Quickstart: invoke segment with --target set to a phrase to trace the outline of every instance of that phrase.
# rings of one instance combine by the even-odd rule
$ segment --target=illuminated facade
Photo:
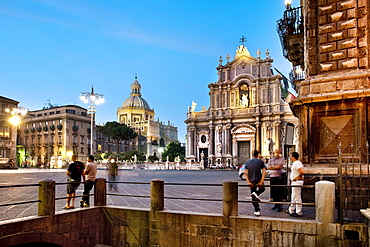
[[[237,50],[234,60],[230,61],[230,56],[227,57],[227,62],[224,66],[222,58],[218,67],[218,82],[209,84],[210,108],[195,112],[196,102],[189,108],[186,122],[187,126],[187,137],[186,156],[187,162],[204,162],[205,167],[213,165],[235,166],[240,165],[250,158],[254,149],[260,150],[264,157],[270,157],[274,149],[278,147],[283,148],[286,152],[294,150],[298,142],[294,134],[298,120],[293,115],[285,97],[282,96],[281,74],[276,75],[272,74],[272,61],[267,50],[265,59],[260,58],[260,51],[257,58],[251,56],[247,48],[242,44]]]
[[[78,159],[84,162],[89,153],[90,145],[90,117],[86,109],[75,105],[55,106],[51,106],[41,110],[31,111],[23,118],[23,123],[20,127],[20,137],[18,141],[18,151],[23,158],[27,159],[30,164],[34,166],[45,165],[50,165],[50,167],[61,168],[65,162],[70,160],[71,156],[74,154],[78,155]]]
[[[125,100],[121,107],[118,108],[117,113],[119,123],[123,123],[135,129],[138,135],[136,139],[136,149],[145,155],[150,156],[160,156],[160,147],[164,148],[169,142],[178,142],[178,133],[177,128],[168,122],[168,124],[165,124],[158,120],[154,120],[155,112],[150,107],[146,100],[141,95],[141,86],[136,77],[135,80],[132,84],[130,97]]]
[[[19,102],[5,97],[0,96],[0,158],[3,158],[5,160],[16,159],[16,147],[17,133],[16,126],[11,125],[9,121],[10,115],[6,111],[6,109],[12,109],[18,107]]]

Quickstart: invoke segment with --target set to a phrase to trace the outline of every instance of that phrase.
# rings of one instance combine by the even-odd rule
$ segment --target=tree
[[[169,159],[169,161],[173,162],[175,158],[179,156],[182,162],[183,160],[184,162],[185,152],[185,147],[182,147],[180,143],[179,143],[172,142],[167,145],[165,150],[162,154],[162,161],[166,161],[168,155]]]
[[[121,124],[117,122],[113,121],[112,122],[108,122],[103,126],[99,126],[99,131],[106,136],[112,139],[115,143],[117,148],[117,152],[119,153],[119,145],[118,145],[120,141],[127,140],[127,141],[135,138],[137,135],[132,128],[129,127],[125,124]]]

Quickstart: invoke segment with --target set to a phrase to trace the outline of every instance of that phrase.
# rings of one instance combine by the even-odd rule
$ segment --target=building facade
[[[30,111],[24,118],[20,128],[20,137],[18,143],[18,153],[20,162],[26,159],[30,165],[36,166],[45,165],[55,168],[61,168],[64,164],[70,160],[72,155],[76,154],[79,160],[84,162],[88,154],[90,154],[91,116],[88,114],[86,109],[76,105],[54,106],[51,105],[41,110]]]
[[[16,159],[16,153],[17,131],[17,126],[10,124],[9,120],[11,116],[7,110],[7,108],[11,110],[18,107],[19,102],[15,100],[0,96],[0,156],[3,160]]]
[[[151,109],[148,103],[141,95],[141,86],[135,76],[135,80],[131,86],[131,92],[130,97],[125,100],[121,107],[118,108],[117,113],[119,123],[123,123],[135,129],[138,136],[135,141],[136,150],[148,156],[155,156],[159,157],[161,153],[161,148],[164,149],[169,142],[178,142],[178,128],[169,122],[166,124],[159,120],[155,120],[155,114],[154,109]]]
[[[187,126],[187,137],[186,156],[187,162],[204,162],[205,167],[215,165],[234,166],[242,164],[251,157],[253,150],[258,149],[264,157],[270,157],[275,148],[295,148],[298,142],[294,135],[298,120],[293,115],[288,104],[282,96],[281,76],[272,74],[272,60],[266,50],[266,59],[261,59],[259,51],[257,58],[251,56],[247,48],[242,44],[236,51],[236,55],[231,62],[228,54],[226,65],[221,58],[218,68],[218,82],[209,84],[210,108],[195,112],[195,103],[189,108],[186,122]]]
[[[339,146],[345,149],[346,153],[354,153],[353,160],[366,159],[361,150],[366,150],[370,139],[370,79],[369,57],[370,53],[369,38],[370,31],[369,18],[370,5],[368,1],[340,0],[324,0],[320,1],[312,0],[300,0],[301,6],[293,8],[289,4],[282,19],[278,21],[278,29],[285,55],[293,64],[292,78],[293,84],[297,89],[298,97],[291,102],[295,114],[299,119],[299,132],[302,145],[299,150],[303,162],[317,165],[335,163],[337,159]],[[301,70],[306,77],[301,77]]]

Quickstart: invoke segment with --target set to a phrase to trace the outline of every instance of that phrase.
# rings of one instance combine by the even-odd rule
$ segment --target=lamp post
[[[28,112],[26,108],[19,106],[21,107],[7,108],[6,107],[5,112],[10,114],[11,116],[8,120],[9,122],[12,126],[11,137],[9,145],[10,149],[10,158],[14,158],[16,161],[17,155],[16,156],[17,149],[16,151],[17,141],[17,126],[19,126],[20,125],[22,121],[22,117]]]
[[[103,94],[95,93],[94,94],[94,90],[93,85],[91,91],[92,92],[82,92],[82,94],[80,98],[86,104],[90,102],[90,106],[88,106],[89,110],[88,111],[91,115],[91,129],[90,148],[90,154],[93,155],[94,151],[93,149],[94,145],[94,138],[93,134],[94,130],[94,113],[96,112],[96,108],[95,105],[98,105],[105,102],[104,96]]]

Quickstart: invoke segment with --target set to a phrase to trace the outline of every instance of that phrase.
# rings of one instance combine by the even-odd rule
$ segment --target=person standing
[[[245,165],[246,170],[245,168],[244,174],[247,182],[250,187],[252,200],[253,201],[252,203],[254,207],[254,215],[256,216],[261,216],[259,204],[258,202],[260,201],[259,195],[263,193],[266,189],[263,187],[266,174],[266,167],[264,163],[261,159],[257,158],[259,157],[259,151],[255,150],[253,154],[253,158],[247,161]]]
[[[108,181],[111,182],[116,182],[116,179],[118,175],[118,167],[117,163],[115,159],[111,159],[110,164],[108,166]],[[110,183],[108,184],[109,190],[110,192],[112,189],[116,192],[118,192],[117,188],[117,184],[115,183]]]
[[[274,151],[274,155],[270,160],[268,164],[268,168],[266,169],[270,170],[270,185],[284,185],[284,182],[283,169],[285,161],[284,157],[282,157],[281,153],[281,149],[277,149]],[[284,187],[276,187],[272,186],[270,190],[270,198],[272,198],[273,202],[282,202],[282,200],[284,196]],[[276,204],[271,208],[277,211],[275,212],[281,212],[282,210],[282,204],[278,204],[274,203]]]
[[[89,155],[87,160],[88,162],[85,172],[86,178],[82,200],[80,202],[80,206],[83,207],[90,207],[90,198],[89,194],[93,187],[96,179],[97,171],[97,166],[95,162],[94,161],[94,157],[93,155]]]
[[[299,154],[296,152],[292,152],[290,158],[292,162],[291,172],[290,175],[291,185],[294,186],[302,186],[304,182],[303,181],[303,176],[304,172],[303,165],[299,159]],[[302,204],[301,193],[301,187],[292,187],[291,190],[291,204],[287,211],[290,215],[290,216],[297,217],[302,217],[302,207],[301,202]],[[294,204],[294,203],[298,203],[299,204]]]
[[[81,182],[81,178],[82,178],[84,183],[85,181],[85,175],[84,171],[85,167],[83,163],[78,161],[77,160],[77,155],[73,155],[72,158],[73,163],[70,163],[66,173],[68,177],[67,191],[67,195],[66,204],[63,208],[64,209],[74,209],[75,193]]]

